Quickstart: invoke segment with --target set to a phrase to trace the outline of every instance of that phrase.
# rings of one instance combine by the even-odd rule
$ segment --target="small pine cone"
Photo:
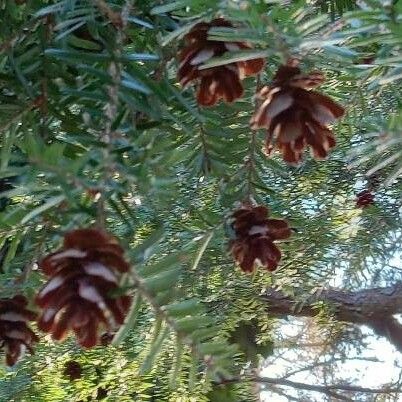
[[[22,357],[26,350],[33,354],[33,344],[38,341],[38,338],[32,330],[28,326],[28,321],[36,319],[36,314],[26,308],[28,303],[26,297],[18,295],[10,299],[0,299],[0,343],[5,352],[6,359],[6,363],[8,366],[12,366]]]
[[[253,116],[250,122],[252,129],[267,128],[266,146],[267,154],[271,153],[274,147],[281,151],[286,162],[296,164],[300,162],[305,148],[310,145],[313,157],[317,159],[325,158],[329,150],[335,146],[336,142],[333,132],[326,126],[344,115],[344,108],[328,97],[312,90],[325,81],[322,72],[312,72],[307,75],[301,74],[301,70],[293,65],[286,65],[279,68],[270,87],[264,86],[257,95],[262,99],[262,103]]]
[[[77,380],[75,379],[80,379],[82,375],[82,369],[81,365],[77,362],[73,360],[66,362],[64,366],[63,375],[69,378],[70,381]]]
[[[286,221],[281,219],[268,219],[268,209],[263,206],[250,207],[244,206],[233,213],[234,222],[232,224],[235,234],[235,239],[230,242],[230,248],[234,257],[244,272],[254,272],[256,261],[270,271],[275,271],[281,258],[281,253],[278,247],[274,243],[275,240],[287,239],[291,236],[291,231]]]
[[[356,203],[356,207],[360,208],[364,208],[370,205],[373,205],[374,203],[374,195],[368,190],[364,190],[357,194]]]
[[[380,172],[377,172],[367,177],[367,184],[368,190],[374,190],[378,189],[381,185],[382,181],[382,179],[379,173]]]
[[[129,266],[122,256],[124,252],[115,239],[104,232],[94,229],[78,229],[65,234],[64,243],[62,249],[45,257],[39,264],[44,273],[51,278],[38,294],[37,303],[43,310],[38,323],[40,329],[51,334],[54,339],[61,340],[65,338],[70,330],[74,332],[80,345],[87,348],[95,346],[99,341],[99,334],[102,329],[113,330],[122,324],[132,299],[128,296],[113,297],[111,293],[119,289],[119,281],[121,274],[129,270]]]
[[[110,345],[114,337],[114,334],[106,332],[102,334],[100,338],[100,343],[102,346],[106,346]]]
[[[102,400],[106,398],[108,394],[108,390],[104,388],[101,387],[97,389],[96,398],[96,400]]]
[[[221,56],[229,51],[238,51],[242,49],[248,49],[252,47],[244,42],[236,42],[214,41],[208,40],[208,30],[214,27],[234,27],[231,23],[221,18],[217,18],[208,23],[204,22],[196,24],[184,38],[186,45],[179,55],[180,64],[178,74],[178,78],[183,86],[193,81],[199,82],[197,94],[197,102],[203,106],[211,106],[217,103],[221,99],[229,103],[241,97],[243,93],[243,87],[241,82],[244,77],[258,74],[264,66],[264,60],[260,58],[232,63],[226,65],[214,67],[206,69],[199,69],[205,62],[214,57]]]

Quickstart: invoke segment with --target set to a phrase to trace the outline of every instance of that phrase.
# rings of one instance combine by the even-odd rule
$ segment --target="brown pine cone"
[[[37,342],[38,338],[32,330],[28,326],[28,321],[36,319],[36,314],[26,308],[27,304],[27,300],[24,296],[18,295],[10,299],[0,299],[0,340],[1,348],[4,349],[6,358],[6,364],[9,366],[13,366],[23,355],[26,350],[33,354],[33,344]]]
[[[287,239],[291,236],[291,231],[286,221],[281,219],[268,219],[268,209],[263,206],[258,206],[254,207],[248,206],[244,206],[233,213],[234,222],[232,224],[236,238],[230,242],[230,248],[233,256],[244,272],[253,272],[255,268],[255,263],[257,262],[268,270],[273,272],[276,268],[281,258],[281,253],[278,247],[274,243],[275,240]]]
[[[82,375],[82,369],[81,365],[77,362],[73,360],[72,360],[65,363],[63,373],[66,377],[68,377],[70,381],[77,380],[75,379],[80,379]]]
[[[221,99],[229,103],[241,97],[243,93],[242,79],[247,76],[254,75],[261,71],[264,66],[264,60],[260,58],[204,69],[198,69],[204,63],[213,57],[221,56],[229,51],[238,51],[242,49],[248,49],[252,47],[244,42],[234,42],[216,41],[208,40],[208,30],[214,27],[234,27],[231,23],[221,18],[213,19],[210,23],[203,22],[196,24],[184,38],[186,45],[179,55],[180,64],[178,74],[178,78],[183,86],[193,81],[198,82],[197,101],[201,106],[211,106],[217,103]]]
[[[281,151],[286,162],[294,164],[299,163],[306,147],[310,145],[314,159],[320,159],[326,157],[330,149],[334,147],[336,142],[332,131],[326,126],[344,115],[344,108],[328,97],[312,90],[325,81],[322,72],[312,72],[307,75],[303,75],[298,67],[291,65],[284,65],[279,68],[270,87],[265,86],[259,91],[258,95],[263,101],[250,122],[252,129],[267,128],[266,147],[267,153],[271,153],[274,147]]]
[[[370,205],[373,205],[374,203],[374,195],[368,190],[364,190],[357,194],[356,203],[356,207],[360,208],[364,208]]]
[[[102,346],[106,346],[110,345],[114,337],[114,334],[106,332],[102,334],[100,338],[100,343]]]
[[[131,301],[131,297],[127,296],[112,297],[111,293],[119,289],[119,281],[121,274],[129,270],[129,265],[124,259],[124,252],[115,239],[104,232],[94,229],[78,229],[66,234],[62,249],[45,257],[39,264],[44,273],[49,276],[49,280],[36,297],[37,303],[43,310],[38,323],[40,329],[51,334],[54,339],[61,340],[65,338],[70,330],[74,332],[80,345],[87,348],[95,346],[99,341],[100,330],[114,330],[123,323]]]
[[[371,191],[378,189],[381,185],[383,180],[379,172],[376,172],[367,177],[367,188],[370,192]]]
[[[96,398],[96,400],[102,400],[106,398],[108,394],[108,390],[102,387],[101,387],[97,389]]]

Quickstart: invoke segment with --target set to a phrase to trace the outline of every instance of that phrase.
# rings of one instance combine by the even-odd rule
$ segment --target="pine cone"
[[[33,353],[33,344],[38,341],[38,338],[32,330],[28,326],[28,321],[36,319],[35,313],[27,309],[27,300],[24,296],[18,295],[10,299],[0,299],[0,343],[5,352],[7,365],[12,366],[22,357],[26,349],[31,353]]]
[[[82,375],[82,369],[81,365],[77,362],[73,360],[72,360],[65,363],[64,368],[63,374],[67,377],[68,377],[70,381],[77,380],[75,379],[80,379]]]
[[[260,58],[251,60],[243,61],[201,70],[199,68],[205,62],[213,57],[221,56],[229,51],[237,51],[243,49],[249,49],[251,46],[243,42],[236,42],[214,41],[208,40],[208,30],[214,27],[234,27],[231,23],[221,18],[217,18],[208,23],[204,22],[196,24],[185,37],[186,46],[180,54],[179,58],[180,62],[178,76],[180,83],[184,86],[193,81],[199,81],[197,96],[197,101],[200,105],[207,106],[211,106],[217,103],[221,99],[229,103],[241,97],[243,93],[242,79],[247,76],[254,75],[261,71],[264,65],[264,60]]]
[[[291,236],[291,232],[287,222],[281,219],[268,219],[268,209],[263,206],[252,207],[244,206],[233,213],[234,222],[232,224],[236,237],[230,244],[230,248],[234,257],[244,272],[253,272],[255,267],[255,262],[259,263],[271,272],[275,270],[281,258],[281,253],[278,247],[274,243],[275,240],[285,239]]]
[[[336,142],[333,134],[327,125],[344,115],[344,109],[330,98],[312,90],[325,81],[322,72],[312,72],[307,75],[303,75],[298,67],[287,65],[279,68],[270,87],[264,86],[257,95],[264,100],[252,118],[250,124],[253,129],[267,128],[266,147],[267,153],[272,152],[274,146],[282,152],[284,160],[289,163],[296,164],[300,162],[305,148],[310,144],[312,151],[313,157],[317,159],[325,158],[329,150],[334,147]]]
[[[374,195],[368,190],[364,190],[357,194],[356,202],[356,206],[359,208],[364,208],[370,205],[373,205],[374,203]]]
[[[377,172],[367,177],[367,187],[369,191],[375,190],[379,188],[382,183],[383,180],[379,172]]]
[[[101,387],[97,389],[96,398],[96,400],[102,400],[106,398],[108,394],[108,390],[104,388]]]
[[[115,239],[107,234],[95,229],[78,229],[66,234],[62,249],[44,258],[40,263],[40,268],[51,278],[37,296],[37,303],[43,310],[38,324],[40,329],[51,334],[54,339],[61,340],[65,338],[70,330],[74,332],[80,345],[87,348],[93,347],[99,342],[99,329],[114,330],[123,322],[131,301],[129,296],[112,297],[111,292],[118,290],[121,273],[129,271],[129,266],[122,256],[124,252]]]
[[[102,346],[106,346],[110,345],[114,337],[114,334],[106,332],[102,334],[100,338],[100,343]]]

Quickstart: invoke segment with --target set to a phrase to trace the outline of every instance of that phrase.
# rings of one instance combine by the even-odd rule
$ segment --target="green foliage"
[[[231,333],[231,341],[239,345],[240,349],[243,353],[247,360],[251,362],[253,366],[258,366],[259,359],[258,356],[265,358],[272,354],[273,348],[272,342],[268,342],[266,345],[257,344],[258,329],[256,321],[251,321],[247,322],[240,322],[238,327]]]
[[[3,298],[22,292],[32,299],[45,280],[35,264],[41,257],[55,249],[66,231],[102,222],[120,241],[133,268],[122,283],[122,291],[132,293],[135,300],[125,323],[110,345],[83,352],[70,340],[60,345],[42,337],[34,356],[28,356],[14,369],[1,372],[0,401],[97,401],[105,391],[107,401],[252,401],[257,397],[251,384],[224,384],[226,380],[251,371],[275,350],[278,320],[267,316],[265,303],[259,298],[266,288],[275,287],[301,302],[335,280],[348,290],[392,283],[401,276],[397,266],[401,244],[401,219],[400,204],[402,165],[401,136],[401,32],[402,5],[398,2],[333,0],[329,1],[135,1],[6,1],[1,3],[0,46],[0,191],[0,287]],[[298,168],[285,165],[278,154],[268,158],[263,152],[264,132],[252,133],[248,124],[255,107],[253,96],[257,85],[269,83],[278,65],[291,56],[300,56],[304,70],[322,69],[329,78],[321,90],[347,107],[347,116],[334,126],[338,145],[327,161],[316,161],[308,156]],[[202,109],[196,104],[193,87],[182,89],[176,80],[177,62],[175,58],[185,33],[200,20],[208,20],[220,14],[237,24],[236,28],[215,28],[208,33],[211,40],[248,41],[256,48],[211,59],[205,68],[257,57],[267,58],[266,67],[259,77],[244,80],[245,94],[238,102]],[[269,206],[272,215],[288,219],[294,233],[292,238],[280,244],[283,255],[280,269],[272,275],[261,271],[246,277],[234,264],[226,246],[231,234],[226,219],[237,204],[250,198]],[[363,210],[355,207],[355,194],[373,183],[373,176],[379,184],[372,186],[376,204]],[[83,366],[83,378],[70,382],[62,374],[64,363],[73,358]],[[112,18],[123,13],[122,25]]]

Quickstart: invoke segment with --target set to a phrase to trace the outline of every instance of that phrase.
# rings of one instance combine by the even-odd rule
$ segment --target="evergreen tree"
[[[401,256],[402,94],[402,2],[384,0],[268,0],[180,0],[176,1],[92,0],[2,0],[0,8],[0,345],[5,360],[0,369],[0,402],[113,401],[251,402],[258,400],[283,401],[398,401],[401,397],[401,376],[381,376],[380,361],[398,371],[402,346],[402,328],[397,315],[402,313]],[[355,373],[362,366],[370,378],[381,378],[367,385]],[[387,356],[379,347],[390,348]]]

